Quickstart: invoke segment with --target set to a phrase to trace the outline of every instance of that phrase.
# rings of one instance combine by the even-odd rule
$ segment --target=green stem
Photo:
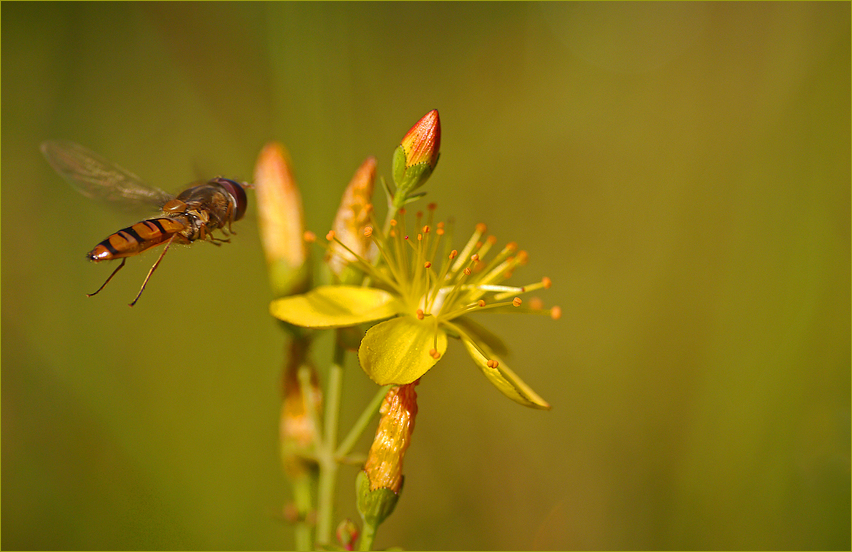
[[[391,386],[389,385],[380,388],[376,393],[371,401],[362,413],[336,451],[335,457],[339,458],[347,456],[352,450],[368,425],[377,413],[381,405],[384,398]]]
[[[365,523],[362,529],[363,529],[362,535],[359,544],[359,551],[368,551],[372,549],[373,542],[375,537],[377,526],[367,523]]]
[[[345,349],[337,343],[334,350],[334,359],[329,371],[329,378],[326,396],[325,420],[323,436],[323,440],[317,450],[320,470],[318,486],[317,521],[317,543],[331,544],[334,509],[334,501],[338,464],[334,454],[337,438],[342,386],[345,356]]]
[[[299,516],[299,520],[295,526],[295,540],[296,550],[301,551],[309,551],[313,549],[312,545],[313,541],[312,528],[308,518],[312,508],[312,500],[311,479],[307,474],[297,478],[293,482],[294,502]]]

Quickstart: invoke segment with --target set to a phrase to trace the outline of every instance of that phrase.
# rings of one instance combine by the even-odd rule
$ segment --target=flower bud
[[[369,157],[359,168],[344,192],[343,197],[332,226],[335,236],[350,249],[361,257],[367,258],[371,243],[371,239],[364,234],[364,227],[368,225],[370,218],[371,200],[374,188],[376,168],[376,161],[375,157]],[[354,261],[355,257],[336,241],[330,244],[332,254],[328,260],[329,266],[334,274],[341,276],[348,263]]]
[[[415,387],[419,380],[410,384],[393,387],[387,393],[380,409],[380,418],[379,425],[364,468],[356,480],[358,498],[357,503],[358,509],[365,523],[375,526],[379,524],[393,511],[403,484],[402,467],[404,455],[410,443],[417,411]]]
[[[305,473],[310,467],[310,463],[306,461],[301,453],[307,450],[319,441],[319,429],[314,421],[320,418],[322,395],[318,381],[318,376],[314,367],[307,358],[309,343],[305,339],[294,338],[290,344],[283,377],[283,402],[280,423],[280,433],[282,460],[287,474],[294,478]],[[313,410],[312,416],[309,409]],[[306,390],[310,395],[306,396]]]
[[[354,550],[354,545],[359,535],[359,530],[356,524],[352,520],[347,518],[342,521],[338,526],[336,530],[336,536],[343,549],[349,551]]]
[[[308,251],[303,239],[304,229],[304,219],[301,197],[291,172],[288,155],[282,144],[271,142],[264,147],[258,158],[255,169],[255,182],[259,216],[259,229],[267,264],[270,281],[275,297],[282,297],[307,290],[310,263],[306,263]]]
[[[431,174],[437,164],[440,153],[440,146],[441,132],[439,115],[437,110],[432,110],[417,122],[404,137],[400,145],[394,153],[393,162],[393,176],[397,189],[394,203],[397,207],[401,207],[411,192],[424,184]]]

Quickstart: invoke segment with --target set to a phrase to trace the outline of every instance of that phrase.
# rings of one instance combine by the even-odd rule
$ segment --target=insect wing
[[[61,140],[50,140],[41,144],[41,150],[50,165],[68,182],[83,195],[93,199],[120,203],[130,206],[142,204],[150,204],[161,206],[175,197],[160,189],[147,184],[134,174],[104,159],[93,151],[73,142]]]

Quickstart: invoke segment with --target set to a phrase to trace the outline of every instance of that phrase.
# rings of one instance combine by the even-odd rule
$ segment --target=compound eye
[[[227,190],[234,199],[235,201],[235,211],[233,217],[234,221],[240,220],[244,215],[247,207],[247,196],[244,187],[236,181],[220,177],[219,177],[212,180]]]

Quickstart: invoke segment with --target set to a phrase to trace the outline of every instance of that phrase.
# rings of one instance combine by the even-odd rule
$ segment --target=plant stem
[[[376,526],[368,523],[365,523],[362,529],[362,535],[360,539],[359,546],[359,551],[368,551],[372,549],[372,545],[375,537],[375,533],[377,528]]]
[[[334,501],[338,464],[334,454],[337,437],[340,407],[345,355],[345,349],[337,343],[334,349],[334,358],[329,370],[329,377],[326,397],[323,438],[317,449],[320,470],[318,488],[317,517],[317,543],[331,544],[334,509]]]
[[[347,456],[352,450],[370,422],[378,411],[384,398],[391,386],[387,385],[378,390],[371,401],[362,413],[336,451],[335,457],[339,458]]]
[[[301,551],[309,551],[313,549],[313,537],[311,523],[307,518],[311,511],[312,505],[311,477],[306,474],[297,478],[293,482],[294,502],[299,516],[299,520],[295,526],[295,540],[296,550]]]

